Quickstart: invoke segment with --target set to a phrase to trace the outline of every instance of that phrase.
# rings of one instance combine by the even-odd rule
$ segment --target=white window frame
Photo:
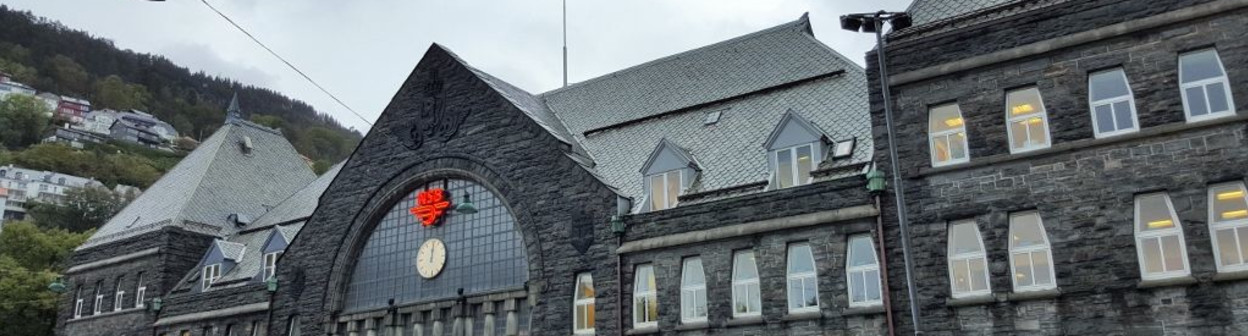
[[[102,305],[104,298],[104,294],[100,293],[99,289],[97,288],[93,306],[93,315],[101,314],[102,310]]]
[[[82,317],[82,310],[84,302],[83,297],[82,299],[81,294],[82,290],[80,286],[76,291],[75,296],[75,303],[73,315],[74,319]]]
[[[276,263],[277,259],[281,252],[272,252],[264,254],[264,264],[263,269],[264,273],[263,280],[267,280],[275,276],[276,272]]]
[[[770,155],[774,161],[774,174],[776,182],[776,188],[778,189],[801,186],[813,182],[813,176],[809,176],[803,181],[800,176],[800,171],[798,163],[798,157],[796,153],[799,148],[805,147],[809,147],[811,155],[811,161],[808,173],[815,171],[821,158],[816,148],[816,143],[811,142],[779,149],[772,151]],[[787,152],[789,159],[792,164],[790,165],[792,180],[790,181],[791,185],[785,188],[780,181],[780,176],[779,172],[780,166],[780,154]]]
[[[952,298],[958,298],[988,295],[992,293],[991,284],[991,273],[987,262],[985,246],[983,242],[982,234],[979,229],[977,221],[971,220],[962,220],[951,222],[948,226],[947,241],[948,271]],[[982,290],[976,290],[972,289],[966,292],[958,292],[956,285],[956,276],[954,273],[955,268],[954,263],[965,263],[968,274],[968,282],[972,275],[970,263],[976,261],[984,263],[984,278],[985,288]],[[978,251],[955,254],[955,251],[952,239],[953,227],[957,225],[970,225],[974,228],[975,238],[978,243]]]
[[[1216,49],[1210,48],[1190,52],[1179,55],[1179,77],[1180,91],[1182,96],[1183,108],[1188,122],[1195,122],[1231,116],[1236,114],[1236,108],[1230,87],[1228,75],[1224,66]],[[1182,83],[1183,73],[1182,58],[1192,55],[1198,54],[1208,52],[1213,53],[1216,64],[1221,71],[1222,76],[1194,81],[1189,83]],[[1228,110],[1220,112],[1212,112],[1210,108],[1208,89],[1208,85],[1221,83],[1227,99]],[[1187,90],[1195,87],[1200,87],[1205,96],[1205,103],[1208,113],[1201,116],[1192,116],[1188,103],[1188,95]]]
[[[846,283],[849,305],[851,307],[866,307],[881,306],[883,303],[883,290],[878,258],[875,243],[870,234],[861,234],[850,236],[848,240],[846,255]],[[877,299],[873,300],[854,301],[855,292],[850,279],[857,277],[866,283],[868,281],[875,281],[877,291],[876,295]],[[854,240],[866,240],[871,249],[871,254],[872,264],[855,266],[850,263],[854,260],[853,250],[849,248]],[[877,275],[873,278],[866,275],[873,271]]]
[[[1121,68],[1116,68],[1096,72],[1089,74],[1088,79],[1089,115],[1092,120],[1094,138],[1103,138],[1137,132],[1140,128],[1137,110],[1133,91],[1130,86],[1130,82],[1125,73],[1125,69]],[[1103,99],[1095,101],[1091,100],[1091,78],[1096,75],[1115,71],[1121,76],[1123,81],[1127,87],[1127,95]],[[1117,127],[1117,112],[1114,108],[1114,104],[1125,101],[1128,102],[1129,110],[1133,123],[1131,128],[1119,129],[1116,127],[1114,131],[1106,132],[1100,132],[1100,128],[1096,116],[1096,106],[1109,105],[1115,121]]]
[[[752,250],[740,250],[733,253],[732,282],[732,316],[735,318],[753,316],[761,316],[761,310],[762,304],[761,299],[761,291],[758,270],[757,260]],[[740,279],[737,278],[737,260],[747,254],[751,256],[754,264],[755,274],[754,278]],[[758,300],[758,310],[753,311],[739,312],[736,309],[738,303],[744,300],[747,310],[752,306],[750,305],[751,295],[756,293]],[[738,297],[738,288],[745,288],[745,298]]]
[[[1219,221],[1213,205],[1218,196],[1215,192],[1215,188],[1232,187],[1236,187],[1241,194],[1239,197],[1244,198],[1248,198],[1248,191],[1243,182],[1229,182],[1211,185],[1207,188],[1208,198],[1208,222],[1211,242],[1215,256],[1215,263],[1219,273],[1227,272],[1242,271],[1248,270],[1248,260],[1244,260],[1248,255],[1241,252],[1239,264],[1231,265],[1224,265],[1222,261],[1222,256],[1221,251],[1217,237],[1217,232],[1223,230],[1230,230],[1234,233],[1236,246],[1236,251],[1242,251],[1241,245],[1248,244],[1248,241],[1241,241],[1238,232],[1241,230],[1248,230],[1248,217],[1230,220]]]
[[[1038,211],[1033,210],[1009,214],[1009,234],[1011,238],[1007,242],[1009,254],[1011,277],[1014,292],[1022,292],[1046,290],[1056,288],[1056,280],[1055,267],[1052,254],[1051,242],[1048,236],[1043,220]],[[1028,216],[1029,215],[1034,215],[1039,225],[1040,234],[1043,239],[1043,244],[1034,246],[1016,247],[1014,241],[1013,223],[1016,217]],[[1049,283],[1044,285],[1037,285],[1035,279],[1035,262],[1032,258],[1032,253],[1043,251],[1047,256],[1049,272]],[[1023,257],[1027,258],[1027,264],[1032,270],[1032,284],[1024,286],[1018,284],[1016,264],[1014,260],[1019,257]]]
[[[1043,96],[1040,92],[1038,87],[1032,86],[1011,90],[1006,92],[1006,118],[1007,140],[1009,149],[1011,154],[1023,153],[1036,150],[1048,148],[1051,146],[1052,138],[1049,127],[1049,120],[1047,116],[1047,110],[1045,106]],[[1045,140],[1043,144],[1026,145],[1021,147],[1016,147],[1014,143],[1013,129],[1012,124],[1022,122],[1029,131],[1033,127],[1025,122],[1034,117],[1039,117],[1041,121],[1041,126],[1045,135]],[[1035,91],[1039,106],[1037,107],[1038,111],[1026,114],[1016,115],[1012,114],[1012,107],[1008,103],[1010,94],[1026,91]],[[1030,132],[1026,132],[1026,136],[1030,139]]]
[[[939,167],[959,164],[969,162],[970,158],[969,137],[966,131],[966,121],[961,110],[959,105],[955,103],[933,106],[928,109],[929,125],[928,133],[929,147],[929,154],[932,167]],[[930,119],[932,116],[932,110],[952,105],[958,114],[958,118],[962,121],[960,125],[953,129],[933,132],[930,128]],[[951,145],[949,148],[949,160],[942,162],[937,161],[937,154],[936,144],[937,138],[944,138],[946,144],[952,143],[952,136],[960,133],[962,134],[962,143],[964,151],[964,156],[960,158],[954,158]]]
[[[1137,249],[1137,259],[1140,269],[1141,280],[1156,280],[1190,276],[1190,266],[1187,255],[1185,238],[1182,228],[1182,224],[1175,211],[1168,193],[1164,192],[1136,195],[1134,205],[1134,221],[1135,241]],[[1159,273],[1149,273],[1146,269],[1143,241],[1147,239],[1158,239],[1158,248],[1162,248],[1160,239],[1169,236],[1177,236],[1179,243],[1181,258],[1183,266],[1182,271],[1164,272],[1165,250],[1161,251],[1163,266],[1163,271]],[[1142,231],[1140,219],[1140,199],[1145,197],[1158,196],[1162,196],[1167,206],[1170,217],[1174,222],[1171,228],[1158,230]]]
[[[701,259],[697,257],[684,258],[686,259],[682,262],[681,283],[681,319],[682,323],[698,322],[706,321],[709,314],[709,309],[707,301],[706,274]],[[690,272],[690,267],[693,262],[697,262],[699,270],[702,272],[702,283],[698,284],[688,284]],[[693,311],[687,310],[686,302],[691,302],[695,307]],[[699,317],[697,311],[700,306],[701,314]]]
[[[790,313],[818,311],[820,309],[817,268],[817,264],[815,263],[813,246],[807,242],[789,244],[786,253],[786,295],[794,288],[793,283],[797,282],[802,292],[800,298],[806,298],[805,285],[808,282],[814,283],[814,292],[815,304],[806,306],[806,302],[792,302],[792,295],[787,295],[787,306]],[[811,270],[794,273],[793,268],[794,259],[793,250],[799,247],[805,247],[810,253],[810,260]]]
[[[573,330],[574,334],[583,335],[591,335],[595,333],[595,325],[589,325],[589,328],[577,328],[576,321],[586,318],[580,314],[581,307],[587,307],[587,310],[594,310],[596,307],[595,303],[596,297],[592,296],[587,298],[579,298],[581,285],[586,282],[593,288],[593,280],[591,272],[577,274],[577,280],[574,288],[573,302],[574,306],[573,313]],[[586,320],[592,323],[595,320]]]
[[[647,291],[640,291],[639,287],[643,280],[649,282],[648,279],[642,279],[638,276],[642,269],[648,269],[650,277],[656,277],[655,286],[657,286],[657,278],[652,264],[642,264],[635,267],[634,273],[633,310],[633,328],[636,329],[657,327],[658,322],[657,318],[653,321],[645,319],[649,314],[649,305],[643,305],[644,314],[637,314],[639,301],[650,300],[645,302],[655,302],[655,308],[659,307],[657,297],[657,288],[651,288]],[[656,318],[658,312],[656,311]]]
[[[213,283],[220,278],[220,271],[221,263],[215,263],[208,265],[204,266],[201,273],[201,290],[206,290],[210,289]]]
[[[657,208],[653,207],[654,199],[647,200],[650,201],[651,211],[655,211],[675,208],[678,204],[678,198],[684,191],[685,177],[682,169],[678,169],[659,173],[647,175],[645,178],[648,190],[650,191],[649,197],[655,196],[655,186],[653,182],[653,177],[662,176],[661,180],[663,184],[659,190],[663,190],[660,194],[665,197],[662,208]],[[668,195],[668,182],[671,174],[677,174],[679,183],[677,195]]]
[[[119,288],[115,294],[114,304],[113,311],[121,311],[123,306],[123,302],[124,296],[126,292]]]
[[[144,300],[145,298],[146,286],[144,282],[143,273],[139,273],[137,277],[137,283],[135,305],[136,308],[142,308],[146,306]]]

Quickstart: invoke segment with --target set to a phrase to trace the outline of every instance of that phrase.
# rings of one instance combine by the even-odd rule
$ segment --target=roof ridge
[[[538,94],[537,97],[544,99],[547,95],[551,95],[555,94],[595,82],[611,78],[626,73],[683,57],[692,54],[720,48],[746,40],[749,40],[788,29],[806,27],[808,33],[810,24],[808,13],[802,15],[799,19],[757,31],[688,50],[649,61],[605,74],[582,81],[570,84],[566,86]]]

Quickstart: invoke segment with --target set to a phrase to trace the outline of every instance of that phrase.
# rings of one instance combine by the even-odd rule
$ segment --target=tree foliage
[[[0,232],[0,322],[0,335],[51,335],[57,311],[57,294],[50,291],[47,286],[58,277],[58,271],[64,267],[73,249],[89,238],[93,230],[75,233],[60,229],[42,229],[28,221],[5,222],[4,230]]]
[[[359,132],[344,127],[328,115],[318,112],[306,103],[291,99],[269,89],[243,85],[232,80],[201,73],[193,73],[161,56],[118,49],[108,40],[96,37],[24,11],[14,10],[0,3],[0,69],[19,69],[6,71],[38,90],[89,99],[95,105],[113,108],[140,107],[172,125],[180,133],[201,141],[222,125],[230,98],[237,93],[244,113],[256,116],[276,117],[263,123],[270,126],[277,125],[302,154],[314,160],[340,162],[361,137]]]
[[[0,101],[0,144],[9,148],[19,148],[39,142],[45,129],[49,126],[49,108],[38,98],[31,96],[16,94],[10,94]]]
[[[180,160],[179,156],[135,146],[148,152],[142,152],[132,148],[115,145],[103,145],[90,147],[91,150],[80,150],[56,143],[35,145],[23,151],[13,153],[12,160],[15,165],[30,169],[51,171],[78,176],[91,177],[109,186],[124,184],[145,189]]]
[[[90,186],[88,187],[68,189],[60,203],[47,203],[35,201],[28,203],[29,212],[38,222],[42,227],[63,229],[73,232],[82,232],[100,227],[138,195],[121,195],[101,186]]]

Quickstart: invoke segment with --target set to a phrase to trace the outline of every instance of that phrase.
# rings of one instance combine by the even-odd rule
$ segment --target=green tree
[[[26,84],[33,83],[39,79],[38,70],[8,58],[0,57],[0,71],[7,73],[16,81]]]
[[[285,126],[285,122],[282,118],[278,116],[256,114],[251,116],[251,121],[271,128],[280,129]]]
[[[42,229],[28,221],[6,222],[4,229],[0,234],[0,322],[0,335],[51,335],[57,311],[57,294],[48,290],[47,286],[58,276],[57,271],[64,267],[68,258],[75,247],[81,245],[93,232],[72,233],[61,229]]]
[[[48,67],[51,71],[52,78],[62,94],[66,94],[82,96],[88,93],[89,83],[89,75],[84,68],[72,59],[63,55],[58,54],[49,60],[49,66]]]
[[[90,186],[88,187],[69,189],[60,203],[31,202],[28,209],[31,216],[36,219],[38,224],[44,227],[65,229],[74,232],[82,232],[100,227],[132,200],[133,195],[121,195],[101,186]]]
[[[143,85],[126,83],[121,77],[115,75],[111,75],[95,83],[95,94],[93,103],[103,107],[120,110],[133,109],[138,109],[143,110],[147,109],[147,102],[151,99],[151,95]]]
[[[45,104],[38,98],[32,96],[13,94],[0,101],[0,144],[9,148],[21,148],[39,142],[45,130],[49,124],[49,116],[51,112]]]

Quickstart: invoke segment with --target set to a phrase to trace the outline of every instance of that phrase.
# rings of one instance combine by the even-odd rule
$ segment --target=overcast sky
[[[431,43],[444,44],[470,64],[536,94],[561,86],[561,0],[379,0],[357,1],[327,0],[207,0],[327,88],[370,121],[374,121]],[[836,20],[842,13],[904,10],[911,0],[846,1],[831,0],[568,0],[569,81],[577,82],[665,56],[795,20],[809,11],[817,38],[862,65],[865,52],[874,46],[873,35],[841,31]],[[352,127],[366,131],[366,125],[226,23],[198,0],[170,0],[162,3],[136,0],[0,0],[5,4],[114,41],[118,47],[163,55],[179,65],[270,89],[307,102]]]

